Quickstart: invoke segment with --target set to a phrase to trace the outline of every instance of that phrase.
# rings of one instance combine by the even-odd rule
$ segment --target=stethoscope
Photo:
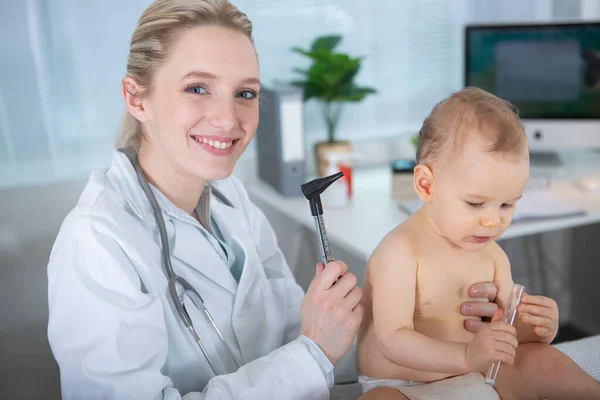
[[[221,342],[228,351],[237,368],[241,368],[241,364],[235,355],[206,307],[203,299],[198,292],[183,278],[176,275],[171,264],[167,234],[164,220],[160,208],[147,180],[143,174],[137,158],[137,152],[131,148],[119,149],[129,158],[137,175],[138,180],[150,203],[158,226],[162,249],[163,264],[167,275],[169,291],[174,305],[181,319],[200,349],[206,359],[214,374],[218,375],[216,368],[194,327],[191,319],[182,300],[180,302],[176,287],[177,282],[184,288],[184,297],[187,293],[197,307],[202,309],[203,313],[219,337]],[[212,191],[219,200],[232,207],[234,207],[225,196],[219,191],[211,187]]]

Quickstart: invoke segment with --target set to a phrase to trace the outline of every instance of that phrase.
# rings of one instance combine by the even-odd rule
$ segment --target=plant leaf
[[[314,59],[314,55],[312,52],[308,51],[305,50],[298,47],[294,47],[291,49],[294,53],[295,52]]]
[[[341,40],[341,35],[326,35],[328,36],[323,36],[316,38],[312,44],[311,49],[313,52],[324,51],[331,52],[338,44]]]
[[[357,102],[362,100],[369,94],[377,93],[375,89],[370,87],[361,87],[351,84],[343,88],[337,95],[334,100],[335,101]]]
[[[308,76],[309,72],[307,70],[303,70],[299,68],[295,67],[297,68],[293,68],[293,72],[294,71],[298,73],[303,75]]]
[[[303,89],[305,101],[309,99],[314,98],[326,103],[356,102],[361,100],[369,94],[376,93],[375,89],[368,87],[359,87],[353,82],[360,69],[363,56],[352,57],[344,53],[334,53],[333,50],[343,38],[339,35],[328,35],[318,37],[312,42],[310,50],[305,50],[295,46],[291,50],[312,59],[311,65],[306,69],[294,68],[295,72],[302,75],[303,80],[297,79],[291,83]]]

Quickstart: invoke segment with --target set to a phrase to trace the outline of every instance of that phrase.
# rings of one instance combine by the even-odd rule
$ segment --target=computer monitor
[[[556,163],[555,151],[568,148],[600,148],[600,22],[580,22],[580,23],[468,25],[465,31],[465,85],[482,88],[514,104],[517,108],[526,130],[532,155],[532,161]]]

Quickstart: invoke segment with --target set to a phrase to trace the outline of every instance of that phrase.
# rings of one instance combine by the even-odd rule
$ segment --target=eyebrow
[[[183,80],[190,78],[199,78],[210,79],[214,80],[218,79],[217,75],[209,72],[195,70],[190,72],[189,72],[183,76]],[[242,80],[241,83],[246,84],[256,84],[260,85],[260,79],[256,77],[250,77]]]
[[[491,198],[482,195],[470,194],[466,194],[467,197],[472,197],[479,198],[484,200],[488,200]],[[509,200],[507,201],[516,201],[520,200],[523,196],[521,195],[517,197]]]

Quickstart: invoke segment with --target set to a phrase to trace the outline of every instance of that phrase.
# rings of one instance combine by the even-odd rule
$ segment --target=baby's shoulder
[[[387,264],[391,260],[402,260],[409,261],[416,257],[418,245],[417,234],[408,226],[401,224],[385,235],[376,248],[371,256],[369,264],[379,264],[383,263]]]
[[[482,251],[482,256],[496,263],[501,262],[507,260],[507,256],[505,252],[502,248],[496,241],[492,241],[485,247],[483,253]]]
[[[410,224],[404,224],[404,223],[397,226],[386,235],[380,243],[380,247],[397,249],[401,251],[407,251],[416,250],[418,241],[417,238],[417,233]]]

